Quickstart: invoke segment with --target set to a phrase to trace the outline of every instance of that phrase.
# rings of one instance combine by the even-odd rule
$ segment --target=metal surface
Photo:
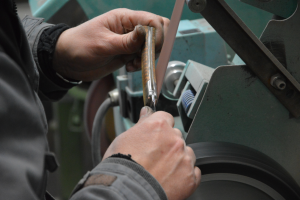
[[[277,162],[288,171],[300,185],[300,175],[299,171],[300,161],[300,147],[299,143],[300,139],[300,119],[295,119],[250,70],[247,66],[223,66],[216,69],[208,85],[189,130],[186,140],[187,144],[211,141],[218,141],[229,142],[243,145],[257,150],[265,154]]]
[[[239,199],[246,200],[251,200],[255,199],[260,200],[285,200],[279,193],[272,188],[265,184],[261,182],[246,176],[238,175],[234,174],[219,173],[215,174],[202,175],[201,180],[201,186],[188,200],[208,199],[211,200],[219,200],[220,198],[223,200],[235,200]]]
[[[199,13],[200,12],[205,8],[206,4],[206,0],[186,0],[186,3],[191,11],[195,13]]]
[[[280,75],[281,74],[276,74],[278,75],[274,75],[273,78],[272,76],[270,82],[273,87],[279,90],[284,90],[286,88],[286,84],[285,82]]]
[[[185,0],[176,0],[168,30],[168,37],[165,38],[164,42],[159,59],[157,65],[156,71],[157,85],[157,93],[159,97],[160,93],[168,64],[171,54],[173,46],[177,31],[178,27],[181,17],[184,5]]]
[[[298,7],[296,11],[290,18],[283,20],[273,20],[269,22],[267,26],[260,39],[270,50],[278,59],[282,64],[295,78],[300,83],[300,75],[299,71],[300,61],[299,59],[300,55],[300,42],[299,38],[300,32],[300,10]]]
[[[170,61],[168,65],[165,76],[164,81],[162,88],[162,93],[165,97],[170,99],[173,100],[178,99],[173,96],[173,92],[178,81],[181,75],[186,64],[182,62],[178,61]]]
[[[280,200],[284,199],[289,200],[291,199],[296,200],[300,198],[299,188],[291,176],[276,162],[267,156],[253,149],[240,145],[221,142],[205,142],[188,145],[194,150],[196,157],[196,165],[201,169],[203,177],[201,185],[193,195],[188,200],[205,199],[217,200],[221,198],[225,200],[230,199],[239,199]]]
[[[227,65],[228,63],[226,45],[224,41],[205,19],[198,19],[194,20],[181,20],[179,24],[170,59],[170,61],[175,60],[180,61],[185,63],[189,60],[192,60],[214,68],[215,68],[221,65]]]
[[[152,108],[155,112],[158,97],[157,92],[156,80],[155,69],[155,43],[156,33],[155,28],[146,26],[142,27],[144,28],[146,33],[145,44],[142,50],[142,59],[141,57],[142,67],[141,65],[142,70],[143,93],[144,106],[148,106]]]
[[[282,65],[274,56],[259,40],[224,1],[225,0],[212,0],[207,2],[205,9],[201,13],[204,18],[209,22],[220,35],[232,48],[253,71],[267,87],[289,111],[296,117],[300,117],[300,85],[297,81]],[[286,79],[286,90],[278,90],[271,86],[270,81],[269,81],[272,76],[279,73]],[[224,23],[220,23],[221,20]],[[218,15],[215,14],[217,11]]]
[[[174,96],[178,96],[187,90],[191,89],[191,90],[195,91],[195,101],[193,101],[189,110],[186,114],[187,118],[193,119],[200,103],[210,79],[214,71],[214,69],[196,62],[189,60],[186,65],[186,67],[181,76],[175,89],[174,90],[173,94]],[[182,110],[180,107],[182,99],[183,96],[181,96],[178,101],[177,106],[181,115],[181,117],[185,116],[180,110]],[[189,127],[185,127],[186,132],[187,131]]]
[[[118,89],[115,89],[113,90],[108,93],[109,99],[110,97],[112,106],[116,106],[119,105],[119,99],[120,99],[119,95],[120,97]]]
[[[294,12],[297,6],[297,0],[240,0],[243,2],[261,9],[272,13],[279,16],[286,18],[290,17]]]

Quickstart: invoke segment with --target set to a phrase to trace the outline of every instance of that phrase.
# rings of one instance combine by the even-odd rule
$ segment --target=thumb
[[[117,45],[116,48],[115,48],[118,54],[133,54],[138,52],[141,51],[142,46],[144,45],[146,33],[145,30],[142,25],[137,25],[133,31],[126,34],[120,35],[116,35],[115,39],[114,37],[115,42],[113,42]]]
[[[152,114],[153,114],[153,110],[149,107],[147,106],[145,106],[141,109],[139,122],[140,122]]]

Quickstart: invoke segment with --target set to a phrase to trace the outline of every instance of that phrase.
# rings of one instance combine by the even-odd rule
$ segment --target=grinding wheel
[[[263,200],[295,200],[300,199],[300,190],[298,185],[293,179],[280,165],[270,158],[260,152],[245,146],[230,143],[216,142],[205,142],[188,145],[194,150],[197,159],[196,164],[201,170],[202,176],[200,187],[195,192],[188,200],[228,200],[233,200],[237,199],[250,200],[256,199]]]

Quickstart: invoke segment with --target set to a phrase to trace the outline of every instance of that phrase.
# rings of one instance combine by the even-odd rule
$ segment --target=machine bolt
[[[270,81],[272,86],[277,89],[280,90],[284,90],[286,87],[286,82],[283,80],[281,75],[279,74],[277,74],[271,77],[271,81]]]
[[[204,10],[205,7],[207,2],[205,1],[207,0],[186,0],[186,3],[191,11],[195,13],[199,13]]]

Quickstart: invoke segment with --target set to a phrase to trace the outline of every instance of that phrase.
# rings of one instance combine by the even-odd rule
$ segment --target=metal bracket
[[[224,0],[208,0],[205,8],[200,13],[218,33],[231,47],[266,86],[277,98],[290,112],[293,116],[298,117],[300,116],[300,84],[286,69],[255,35],[251,31],[236,14],[227,4]],[[285,81],[286,86],[284,90],[280,90],[271,85],[272,76],[279,74]]]

